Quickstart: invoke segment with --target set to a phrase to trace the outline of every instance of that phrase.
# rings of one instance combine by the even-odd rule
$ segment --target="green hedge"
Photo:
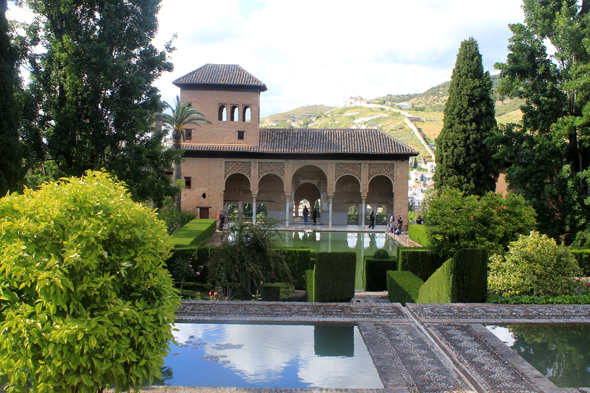
[[[305,272],[306,282],[306,297],[308,302],[313,302],[314,300],[314,275],[315,271],[313,270],[308,270]]]
[[[456,252],[453,258],[446,261],[424,284],[421,288],[418,300],[419,303],[454,303],[459,302],[463,303],[480,302],[485,302],[487,294],[487,263],[488,261],[487,250],[483,249],[464,249]]]
[[[204,243],[215,233],[216,225],[216,219],[195,219],[188,223],[179,230],[170,236],[174,249],[195,247]]]
[[[521,296],[510,296],[506,297],[501,295],[493,295],[488,297],[487,303],[510,304],[590,304],[590,294],[588,295],[562,295],[554,297],[548,296],[531,296],[527,295]]]
[[[321,302],[347,302],[351,300],[354,294],[356,259],[356,253],[352,252],[317,252],[316,261],[314,283],[314,301]]]
[[[578,262],[580,268],[582,269],[584,276],[590,276],[590,249],[572,249],[571,251],[574,256]]]
[[[426,226],[424,225],[409,225],[408,228],[408,235],[410,239],[418,243],[424,247],[428,247],[429,245],[426,232]]]
[[[424,283],[420,278],[408,271],[388,271],[386,275],[387,283],[388,297],[390,301],[395,303],[398,302],[404,305],[409,302],[413,303],[417,303],[420,290]]]
[[[425,248],[398,248],[398,270],[411,272],[424,281],[425,281],[445,262],[441,258],[431,253],[429,249]]]
[[[365,291],[383,291],[387,290],[387,280],[386,275],[388,270],[397,270],[397,258],[385,259],[365,258]]]
[[[306,288],[306,281],[305,272],[308,270],[313,269],[313,264],[311,258],[311,249],[282,248],[277,250],[285,260],[288,266],[295,285],[295,289],[302,290]]]

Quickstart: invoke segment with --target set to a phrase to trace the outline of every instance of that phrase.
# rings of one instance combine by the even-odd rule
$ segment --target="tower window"
[[[187,189],[191,189],[191,177],[184,177],[185,188]]]
[[[235,122],[239,121],[239,112],[238,107],[237,105],[233,105],[231,106],[230,115],[230,121]]]
[[[243,116],[242,121],[245,122],[251,122],[251,110],[250,106],[245,106],[243,109]]]
[[[185,132],[185,140],[192,140],[192,129],[186,129]]]
[[[244,137],[245,131],[237,131],[238,140],[244,140]]]
[[[226,121],[227,119],[227,110],[226,105],[221,104],[220,106],[219,104],[218,115],[218,120],[221,121]]]

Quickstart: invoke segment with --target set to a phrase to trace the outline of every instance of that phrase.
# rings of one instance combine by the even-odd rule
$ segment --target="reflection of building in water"
[[[268,89],[266,85],[237,65],[218,65],[208,64],[172,82],[180,88],[181,103],[188,102],[205,116],[212,124],[199,127],[187,125],[185,129],[187,137],[181,148],[185,150],[182,171],[186,186],[182,191],[182,209],[197,211],[201,218],[212,216],[222,209],[229,211],[229,218],[257,221],[260,203],[265,204],[267,216],[286,221],[286,226],[300,219],[303,210],[299,208],[301,201],[308,201],[308,210],[318,205],[322,223],[330,227],[334,224],[344,225],[349,222],[348,210],[353,204],[359,212],[364,212],[369,205],[389,213],[401,214],[407,223],[408,159],[419,154],[414,150],[376,129],[260,129],[260,94]],[[364,225],[366,216],[357,214],[355,224]]]

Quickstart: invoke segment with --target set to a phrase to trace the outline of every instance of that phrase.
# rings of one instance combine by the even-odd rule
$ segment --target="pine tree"
[[[449,97],[444,109],[444,123],[442,131],[436,141],[436,160],[437,164],[434,181],[436,189],[440,191],[446,187],[456,188],[469,195],[482,195],[489,191],[495,190],[495,181],[493,177],[496,173],[494,163],[492,159],[493,151],[486,141],[488,137],[492,136],[497,128],[495,117],[494,103],[491,97],[492,83],[488,72],[484,72],[481,57],[476,39],[471,38],[462,42],[459,51],[449,90]]]
[[[16,70],[15,66],[16,56],[9,37],[9,28],[5,13],[7,9],[7,0],[0,0],[0,197],[3,197],[9,191],[16,191],[17,186],[23,174],[22,165],[21,149],[18,130],[18,110],[14,95],[14,84],[16,80]]]

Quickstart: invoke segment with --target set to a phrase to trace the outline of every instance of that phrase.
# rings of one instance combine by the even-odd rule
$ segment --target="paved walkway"
[[[483,304],[409,304],[406,308],[397,303],[292,303],[270,302],[218,302],[194,301],[183,303],[177,313],[177,321],[212,323],[266,323],[277,324],[351,323],[357,325],[384,385],[384,389],[271,389],[237,388],[163,387],[152,387],[142,390],[161,393],[193,393],[250,392],[281,393],[320,392],[381,393],[414,392],[519,392],[590,393],[590,388],[568,389],[558,388],[520,357],[485,327],[484,323],[502,324],[509,323],[579,323],[590,324],[590,305],[540,305],[536,306]]]

